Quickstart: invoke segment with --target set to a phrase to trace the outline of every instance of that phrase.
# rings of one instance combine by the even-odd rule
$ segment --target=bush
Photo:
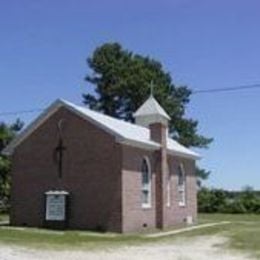
[[[5,197],[1,199],[0,197],[0,213],[8,213],[10,208],[9,198]]]
[[[199,212],[208,213],[253,213],[260,214],[260,199],[259,192],[255,192],[252,188],[248,187],[243,190],[239,192],[231,192],[219,189],[213,189],[203,188],[199,191],[198,196],[198,206]]]
[[[247,213],[247,210],[242,202],[238,199],[233,201],[229,203],[227,203],[227,204],[223,209],[218,212],[222,213],[223,211],[223,213],[240,214]]]

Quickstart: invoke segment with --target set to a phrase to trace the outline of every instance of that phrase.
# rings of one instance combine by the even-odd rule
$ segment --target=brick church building
[[[182,223],[189,223],[196,222],[197,214],[197,188],[195,172],[195,162],[199,155],[181,145],[169,137],[167,127],[170,118],[152,95],[147,100],[134,114],[135,124],[123,121],[62,100],[57,100],[32,123],[5,149],[4,153],[10,156],[12,163],[11,209],[10,218],[11,225],[21,226],[97,230],[117,232],[131,232],[157,228],[163,228]]]

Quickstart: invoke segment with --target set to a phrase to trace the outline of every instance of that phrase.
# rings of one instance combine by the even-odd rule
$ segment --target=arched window
[[[179,206],[185,206],[186,204],[186,179],[184,165],[181,163],[178,167],[178,196]]]
[[[150,160],[146,157],[145,157],[142,162],[141,170],[142,174],[142,207],[147,208],[147,207],[151,207],[151,169],[149,161]]]

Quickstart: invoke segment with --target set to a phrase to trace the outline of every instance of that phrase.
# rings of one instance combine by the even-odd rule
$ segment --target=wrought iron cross
[[[60,120],[58,123],[58,128],[59,140],[58,145],[55,150],[57,155],[58,155],[58,174],[59,178],[62,178],[63,170],[63,154],[66,149],[67,148],[63,145],[62,132],[62,122],[64,121]]]

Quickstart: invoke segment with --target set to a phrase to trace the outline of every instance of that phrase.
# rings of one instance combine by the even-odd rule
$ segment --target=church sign
[[[66,219],[66,198],[69,193],[65,191],[49,191],[45,193],[46,197],[46,203],[45,220],[48,221],[65,221]]]

